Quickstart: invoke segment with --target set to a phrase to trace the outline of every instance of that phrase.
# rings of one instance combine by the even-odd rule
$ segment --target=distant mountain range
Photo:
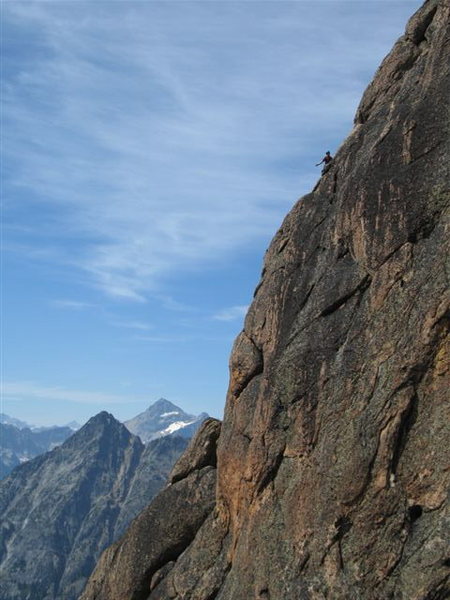
[[[41,428],[33,431],[27,427],[23,428],[19,428],[12,424],[8,424],[0,423],[0,479],[2,479],[10,473],[16,466],[52,449],[63,442],[74,433],[74,430],[68,427],[59,427]],[[21,422],[12,418],[11,421]]]
[[[194,434],[200,425],[209,416],[206,412],[196,416],[185,413],[182,409],[164,398],[161,398],[146,410],[130,420],[123,422],[129,431],[139,436],[144,443],[146,443],[152,440],[175,433],[185,438],[191,438]]]
[[[0,527],[0,564],[1,600],[74,600],[78,597],[102,550],[120,536],[133,518],[144,508],[164,484],[172,465],[187,445],[187,440],[179,436],[170,435],[159,438],[145,445],[110,414],[103,412],[91,419],[61,445],[17,467],[0,484],[0,513],[2,517]],[[15,426],[1,425],[7,430]]]
[[[27,423],[2,414],[0,428],[1,442],[0,467],[7,476],[0,483],[0,562],[1,600],[77,600],[102,550],[121,536],[129,524],[162,488],[175,461],[187,446],[189,439],[207,416],[205,412],[197,417],[186,413],[179,407],[164,399],[160,399],[138,416],[123,424],[106,412],[99,413],[76,432],[69,427],[30,428]]]
[[[27,428],[33,431],[42,431],[52,429],[59,426],[36,426],[10,416],[4,413],[0,413],[0,424],[13,425],[19,429],[23,429]],[[81,426],[78,422],[72,421],[60,427],[66,427],[71,429],[74,431],[78,430]]]
[[[0,479],[4,478],[17,466],[39,455],[52,449],[63,442],[81,427],[75,420],[65,426],[37,427],[1,412],[0,417]],[[142,442],[145,443],[166,436],[175,434],[187,439],[192,437],[202,422],[209,416],[206,412],[196,416],[185,413],[181,408],[162,397],[145,411],[124,423],[128,430],[132,433],[139,436]]]
[[[33,426],[27,423],[16,418],[10,416],[4,413],[0,413],[0,424],[2,424],[11,425],[20,429],[28,428],[32,430]]]

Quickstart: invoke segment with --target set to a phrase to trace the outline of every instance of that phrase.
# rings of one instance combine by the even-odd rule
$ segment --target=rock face
[[[61,446],[18,467],[0,485],[0,503],[1,525],[0,562],[1,600],[75,600],[83,588],[102,550],[118,538],[133,519],[163,486],[172,465],[188,444],[184,439],[171,436],[145,446],[111,415],[104,412],[93,418]]]
[[[185,413],[182,409],[164,398],[161,398],[142,413],[124,423],[130,432],[139,436],[144,443],[169,435],[183,436],[186,440],[192,438],[202,423],[209,415],[205,413],[196,416]]]
[[[428,0],[410,21],[404,34],[384,61],[362,99],[353,130],[313,192],[300,200],[285,220],[266,254],[262,279],[230,359],[230,381],[224,421],[218,443],[216,507],[203,522],[190,543],[173,551],[162,543],[154,550],[157,537],[189,526],[190,515],[168,505],[178,485],[190,501],[192,492],[180,487],[201,474],[202,470],[185,475],[186,467],[174,472],[174,483],[138,519],[124,538],[104,555],[82,600],[442,600],[450,596],[446,498],[449,480],[448,347],[449,303],[447,260],[450,193],[450,0]],[[205,508],[213,502],[207,495]]]

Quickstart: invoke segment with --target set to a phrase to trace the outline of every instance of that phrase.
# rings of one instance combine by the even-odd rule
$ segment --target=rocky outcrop
[[[211,418],[204,423],[183,457],[175,466],[169,479],[170,483],[135,520],[123,538],[105,551],[82,596],[81,600],[110,600],[146,598],[151,589],[163,579],[177,559],[192,542],[201,526],[212,513],[215,505],[216,461],[215,445],[220,429],[220,422]]]
[[[230,381],[224,421],[218,443],[216,504],[189,543],[170,553],[154,554],[155,537],[173,528],[180,529],[188,515],[167,504],[166,522],[151,504],[145,520],[136,520],[124,539],[103,558],[83,600],[282,600],[442,600],[450,595],[446,497],[449,479],[448,348],[449,302],[447,260],[449,253],[448,237],[450,194],[450,0],[428,0],[410,21],[404,34],[381,66],[360,103],[353,130],[313,192],[300,200],[283,222],[265,257],[263,275],[230,360]],[[202,471],[195,471],[165,490],[167,494]],[[122,577],[127,579],[127,587],[114,591]],[[138,574],[133,563],[140,555]]]
[[[132,520],[164,485],[173,463],[188,444],[185,440],[171,436],[151,443],[145,446],[111,415],[104,411],[92,419],[61,446],[16,468],[13,473],[0,484],[1,541],[0,556],[1,600],[73,600],[80,594],[102,551],[120,536]]]
[[[219,437],[221,424],[217,419],[209,419],[204,422],[197,435],[190,445],[187,452],[180,457],[174,466],[169,477],[169,483],[174,483],[187,477],[191,472],[202,469],[208,466],[216,467],[217,462],[216,453],[217,441]]]

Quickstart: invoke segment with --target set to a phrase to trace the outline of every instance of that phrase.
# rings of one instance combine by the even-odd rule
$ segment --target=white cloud
[[[139,321],[135,321],[127,320],[124,321],[120,320],[112,321],[112,324],[118,327],[120,327],[138,330],[144,331],[148,331],[154,328],[154,326],[148,323]]]
[[[29,196],[30,220],[43,207],[57,217],[53,225],[44,225],[54,241],[35,240],[36,256],[51,260],[54,245],[61,247],[60,260],[84,273],[88,283],[117,298],[143,302],[149,294],[158,295],[167,276],[209,265],[271,235],[290,205],[313,184],[318,172],[312,167],[332,141],[343,139],[365,83],[396,35],[374,1],[348,7],[346,2],[152,3],[33,2],[5,4],[5,32],[9,21],[26,38],[31,54],[20,57],[11,50],[11,69],[6,68],[3,101],[6,140],[3,148],[13,174],[6,184],[12,195]],[[67,235],[77,242],[67,250]],[[52,253],[44,253],[46,244],[52,247]]]
[[[185,343],[192,341],[193,338],[191,336],[169,335],[137,335],[132,338],[137,341],[154,343],[158,344]]]
[[[157,344],[180,344],[195,342],[228,342],[232,341],[232,337],[226,336],[219,336],[199,334],[191,335],[162,334],[160,335],[137,335],[133,337],[134,340],[143,342],[147,342]]]
[[[224,321],[232,321],[238,319],[242,319],[246,314],[248,310],[248,305],[242,305],[238,306],[234,306],[227,308],[223,309],[214,315],[213,318],[217,320]]]
[[[95,305],[90,303],[80,301],[68,300],[60,299],[62,300],[55,300],[51,302],[51,305],[57,308],[75,310],[83,310],[95,307]]]
[[[31,382],[23,382],[5,381],[2,385],[2,391],[3,399],[7,401],[12,399],[35,400],[49,400],[61,402],[67,401],[84,404],[89,404],[106,406],[116,404],[120,404],[133,402],[137,402],[137,398],[133,398],[100,392],[93,392],[82,390],[72,390],[56,386],[47,387]]]

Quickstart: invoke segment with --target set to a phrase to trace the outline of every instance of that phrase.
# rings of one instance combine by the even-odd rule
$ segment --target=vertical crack
[[[408,435],[416,419],[417,411],[418,397],[415,389],[414,392],[409,403],[401,417],[400,423],[396,433],[392,455],[391,466],[391,473],[395,476],[400,459],[406,445]]]

